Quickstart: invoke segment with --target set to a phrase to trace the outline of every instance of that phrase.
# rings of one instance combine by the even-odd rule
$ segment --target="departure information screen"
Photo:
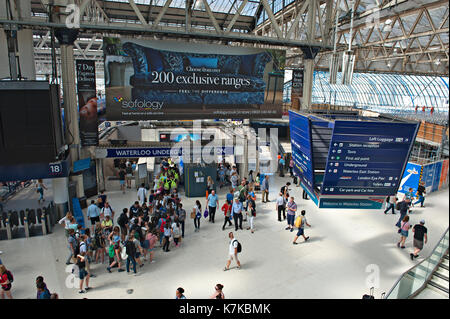
[[[292,154],[294,162],[294,171],[298,176],[303,184],[313,192],[314,180],[314,176],[312,154],[310,122],[308,118],[302,115],[293,112],[289,112],[290,131],[292,150]]]
[[[329,195],[391,195],[397,192],[412,144],[415,139],[418,123],[401,123],[346,121],[336,120],[331,141],[321,193]]]

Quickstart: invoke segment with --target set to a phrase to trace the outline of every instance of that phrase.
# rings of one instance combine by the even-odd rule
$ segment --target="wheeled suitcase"
[[[364,294],[362,298],[363,299],[375,299],[374,296],[374,287],[371,287],[370,290],[369,294]]]

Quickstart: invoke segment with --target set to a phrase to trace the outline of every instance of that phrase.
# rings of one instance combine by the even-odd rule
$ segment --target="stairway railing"
[[[419,294],[427,285],[434,273],[437,269],[444,255],[448,253],[449,247],[449,228],[446,230],[429,256],[402,274],[386,296],[385,299],[407,299],[412,298]]]

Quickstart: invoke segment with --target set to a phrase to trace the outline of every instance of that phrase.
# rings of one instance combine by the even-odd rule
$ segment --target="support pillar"
[[[68,200],[69,200],[68,187],[68,178],[64,177],[65,178],[56,178],[52,179],[53,199],[55,206],[57,219],[61,219],[65,215],[69,209],[69,205]]]
[[[311,109],[312,94],[312,90],[314,77],[314,62],[315,54],[310,55],[304,53],[304,78],[303,95],[301,109]],[[311,42],[315,40],[316,22],[316,6],[314,0],[309,0],[308,12],[307,17],[307,35],[306,33],[307,40]]]
[[[64,105],[66,129],[66,140],[70,142],[71,168],[74,162],[80,159],[80,139],[78,121],[78,112],[75,81],[75,62],[73,54],[73,44],[62,43],[60,42],[61,70],[62,83],[63,87]],[[77,197],[79,198],[84,197],[83,178],[82,174],[70,177],[72,181],[77,181]]]

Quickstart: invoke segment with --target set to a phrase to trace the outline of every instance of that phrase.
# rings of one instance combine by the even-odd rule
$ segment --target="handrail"
[[[449,231],[449,228],[447,228],[443,235],[440,238],[428,257],[424,258],[422,261],[410,268],[402,274],[392,287],[384,299],[387,299],[402,279],[412,270],[416,268],[427,260],[432,257],[433,254],[441,243]],[[432,276],[433,272],[434,272],[435,271],[431,272],[429,276],[422,286],[416,290],[416,292],[422,289],[428,282],[430,276]]]

